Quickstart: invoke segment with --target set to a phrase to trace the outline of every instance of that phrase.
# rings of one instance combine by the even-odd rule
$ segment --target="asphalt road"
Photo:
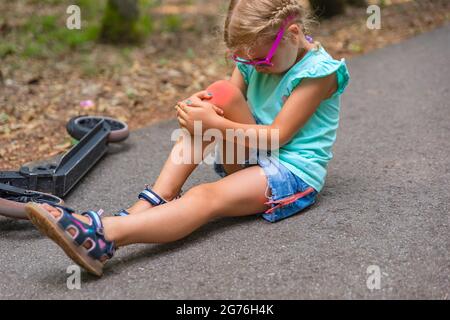
[[[416,38],[349,61],[352,82],[343,99],[342,122],[326,187],[315,207],[302,214],[276,224],[270,224],[257,217],[220,220],[209,224],[185,240],[167,245],[144,245],[132,246],[119,251],[116,259],[109,264],[102,280],[82,272],[82,290],[68,290],[66,268],[73,264],[53,243],[41,236],[30,223],[0,218],[0,298],[81,299],[225,299],[396,298],[448,298],[450,290],[450,232],[449,228],[450,194],[450,25]],[[68,204],[81,210],[102,208],[110,213],[131,203],[146,184],[154,181],[172,145],[169,133],[178,126],[172,120],[135,132],[126,144],[114,147],[112,151],[83,181],[67,200]],[[218,180],[211,167],[202,166],[188,181],[185,190],[198,183]],[[367,286],[367,268],[373,265],[378,266],[381,273],[381,289],[369,290]]]

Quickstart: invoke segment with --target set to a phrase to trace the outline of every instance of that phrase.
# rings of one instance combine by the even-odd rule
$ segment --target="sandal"
[[[154,207],[165,204],[169,202],[160,196],[149,187],[149,185],[146,185],[144,191],[141,192],[138,197],[139,200],[143,200],[148,202]],[[124,209],[119,212],[114,214],[114,216],[119,217],[123,217],[128,216],[131,214],[129,212]],[[181,198],[183,191],[181,191],[175,199],[177,199]]]
[[[100,217],[104,210],[97,212],[89,211],[82,214],[90,219],[90,224],[84,223],[73,216],[74,210],[69,208],[58,205],[51,205],[62,213],[60,217],[56,218],[41,206],[35,203],[28,203],[25,208],[28,216],[30,220],[43,234],[47,236],[63,249],[66,254],[76,263],[85,269],[90,273],[100,277],[103,273],[104,264],[113,257],[116,249],[114,242],[107,241],[104,235],[102,222]],[[83,246],[89,243],[91,245],[89,249]],[[75,231],[73,237],[69,231]]]

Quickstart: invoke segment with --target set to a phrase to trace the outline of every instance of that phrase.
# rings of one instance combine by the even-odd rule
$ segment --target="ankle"
[[[155,185],[152,189],[155,192],[161,197],[165,200],[169,202],[176,198],[179,195],[180,191],[181,190],[170,190],[166,188],[157,188],[159,187]]]
[[[106,217],[102,219],[103,229],[104,236],[105,240],[111,242],[115,241],[117,246],[117,240],[115,236],[114,230],[114,219],[110,217]]]

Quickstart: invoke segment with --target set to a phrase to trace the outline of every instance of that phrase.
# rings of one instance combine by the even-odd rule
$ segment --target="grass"
[[[176,32],[180,30],[182,27],[182,20],[181,16],[174,14],[172,14],[165,17],[163,23],[163,27],[162,27],[164,31],[172,32]]]
[[[20,32],[19,39],[19,43],[24,43],[23,48],[21,52],[23,56],[30,58],[40,58],[49,57],[66,53],[71,50],[83,50],[88,48],[88,44],[95,42],[98,36],[99,26],[95,25],[89,25],[79,30],[68,30],[56,15],[46,15],[44,16],[35,16],[29,19]]]
[[[0,59],[4,58],[9,55],[13,55],[17,54],[25,58],[54,58],[74,50],[85,52],[89,52],[92,47],[98,40],[101,30],[101,24],[105,11],[107,0],[100,0],[96,1],[88,0],[75,0],[71,1],[67,0],[22,0],[24,4],[38,6],[36,12],[31,15],[20,25],[15,27],[5,38],[0,40]],[[136,26],[137,31],[145,37],[148,37],[153,30],[153,22],[149,15],[145,14],[151,6],[155,6],[155,0],[140,0],[141,16]],[[66,12],[67,5],[75,4],[79,6],[81,10],[81,17],[82,23],[81,30],[69,30],[66,25],[66,20],[69,16]],[[176,29],[178,24],[177,20],[170,20],[169,29]]]
[[[9,118],[8,114],[4,113],[6,112],[1,112],[3,113],[0,113],[0,125],[5,124],[8,122]]]
[[[15,54],[16,52],[16,48],[13,44],[7,43],[0,43],[0,59],[3,58],[4,58],[9,55]]]
[[[105,15],[107,0],[18,0],[16,2],[36,9],[24,19],[20,17],[21,23],[16,25],[6,36],[0,39],[0,60],[10,55],[17,55],[22,58],[35,59],[54,59],[75,51],[88,54],[98,41],[102,31],[102,22]],[[149,16],[150,9],[163,3],[161,0],[139,0],[141,17],[134,27],[134,31],[145,39],[153,32],[176,33],[183,29],[183,16],[175,14],[170,14],[159,18]],[[67,6],[77,4],[81,10],[81,30],[71,30],[67,28],[66,23],[69,16],[66,12]],[[122,52],[123,57],[127,60],[133,48],[132,46]],[[84,68],[87,74],[95,73],[88,70],[92,69],[90,63],[85,63]],[[186,55],[190,57],[194,55],[192,51],[188,50]],[[6,21],[4,17],[0,17],[0,25]],[[192,1],[186,0],[187,4]]]

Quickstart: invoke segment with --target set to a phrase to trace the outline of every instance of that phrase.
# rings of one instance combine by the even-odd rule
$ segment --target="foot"
[[[58,245],[66,254],[70,258],[77,264],[82,267],[90,273],[100,277],[103,273],[104,264],[113,257],[116,251],[117,247],[114,241],[106,239],[104,225],[101,216],[103,210],[96,211],[90,210],[85,212],[80,215],[74,214],[73,210],[67,207],[54,204],[39,204],[30,202],[25,205],[27,216],[30,220],[39,230],[42,234],[46,236]]]
[[[48,204],[44,203],[39,205],[41,206],[50,213],[53,217],[57,219],[61,217],[62,213],[60,210]],[[90,220],[86,217],[78,214],[73,214],[73,216],[84,223],[89,225],[90,224]]]
[[[58,209],[48,204],[39,204],[56,219],[58,219],[62,216],[62,212]],[[90,219],[84,216],[77,214],[73,214],[73,217],[88,225],[92,224],[91,223]],[[83,245],[87,250],[91,249],[92,245],[92,243],[88,242]],[[77,231],[74,229],[69,229],[68,232],[74,237]],[[101,261],[104,262],[106,261]]]

